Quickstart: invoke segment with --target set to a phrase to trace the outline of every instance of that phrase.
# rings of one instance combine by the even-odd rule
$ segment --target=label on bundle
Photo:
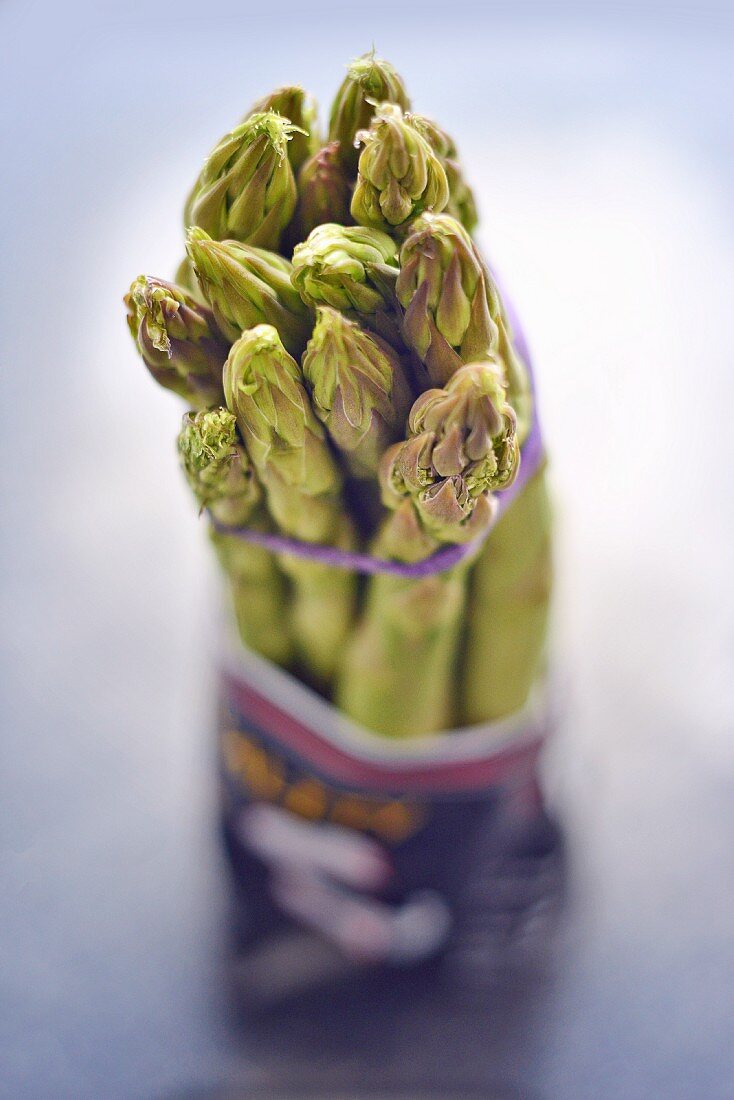
[[[261,897],[254,899],[261,910],[265,901],[300,924],[316,929],[353,960],[410,964],[435,954],[448,945],[474,951],[483,931],[498,922],[497,903],[514,909],[521,901],[504,880],[501,892],[492,883],[501,870],[503,844],[499,824],[538,810],[537,760],[546,732],[545,708],[536,700],[533,708],[511,721],[393,743],[359,728],[289,675],[251,654],[235,658],[223,673],[219,729],[222,784],[227,827],[240,848],[241,876]]]

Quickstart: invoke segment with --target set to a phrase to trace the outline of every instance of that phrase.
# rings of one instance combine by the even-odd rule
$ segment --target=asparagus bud
[[[396,246],[390,237],[378,230],[359,226],[345,227],[332,223],[319,226],[294,250],[292,280],[304,301],[311,305],[327,305],[342,311],[353,311],[359,314],[370,315],[391,306],[398,272]]]
[[[225,408],[218,407],[185,414],[178,440],[178,449],[186,479],[202,508],[209,508],[220,522],[232,525],[245,524],[262,496],[248,456],[237,437],[235,416]]]
[[[484,267],[468,234],[456,219],[446,214],[425,214],[415,222],[400,251],[400,272],[396,287],[397,298],[404,309],[403,336],[425,364],[433,385],[444,385],[461,363],[481,359],[488,351],[497,349],[498,330],[489,310]]]
[[[357,139],[364,147],[359,157],[357,182],[351,204],[351,214],[357,223],[385,230],[401,226],[426,210],[442,211],[449,200],[449,190],[445,169],[429,143],[395,104],[383,103],[376,112],[369,129],[358,131]]]
[[[220,403],[222,398],[222,369],[229,348],[217,329],[213,313],[180,288],[163,280],[141,275],[133,283],[124,300],[128,310],[127,321],[140,353],[150,372],[159,384],[181,396],[194,408],[201,408]]]
[[[495,358],[467,365],[459,369],[444,389],[429,390],[420,396],[411,408],[408,439],[388,449],[381,462],[380,475],[384,503],[390,508],[400,508],[409,498],[424,529],[439,542],[460,542],[475,537],[491,518],[490,492],[509,486],[515,475],[519,461],[515,413],[506,400],[503,365]]]
[[[339,157],[339,142],[331,142],[318,151],[304,163],[298,176],[298,199],[294,223],[297,240],[302,241],[318,226],[328,222],[346,223],[350,222],[350,187]]]
[[[338,91],[331,109],[329,128],[329,140],[339,142],[339,155],[346,169],[353,177],[356,172],[358,157],[355,147],[355,141],[358,131],[369,128],[377,103],[394,103],[406,111],[410,105],[402,79],[389,62],[377,57],[374,50],[351,62],[347,74]]]
[[[302,362],[304,376],[311,388],[314,411],[343,455],[350,472],[357,477],[372,477],[376,473],[380,457],[389,443],[402,436],[411,398],[410,389],[400,357],[391,346],[377,336],[365,331],[356,323],[330,307],[320,307],[317,311],[317,321]]]
[[[446,174],[449,191],[449,199],[445,208],[446,212],[456,218],[470,234],[475,229],[478,221],[475,199],[472,190],[465,179],[455,143],[451,137],[431,119],[417,114],[411,114],[406,117],[428,142],[443,166]]]
[[[200,284],[221,330],[233,343],[243,331],[264,322],[276,326],[287,349],[299,355],[307,341],[311,326],[310,313],[291,283],[291,263],[272,252],[234,241],[214,241],[201,229],[191,228],[188,235],[187,249]]]
[[[287,155],[294,173],[297,173],[303,163],[316,152],[320,143],[317,116],[317,105],[315,99],[300,86],[284,86],[259,99],[252,107],[246,118],[263,113],[274,112],[291,122],[298,129],[293,130],[287,148]]]
[[[276,330],[271,325],[259,325],[243,334],[231,349],[224,370],[224,387],[227,406],[235,415],[248,451],[266,486],[271,472],[287,484],[313,497],[338,493],[341,488],[341,477],[325,438],[324,431],[311,406],[298,364],[286,351]],[[286,516],[285,527],[290,526]]]
[[[516,435],[516,416],[506,397],[503,364],[493,356],[480,363],[464,365],[452,378],[444,389],[435,389],[424,392],[412,406],[409,421],[409,432],[416,436],[430,437],[430,470],[440,477],[459,475],[463,477],[472,496],[507,488],[516,475],[519,456]],[[420,477],[412,483],[418,487],[421,483]]]
[[[259,247],[277,250],[282,233],[292,218],[296,202],[296,186],[293,171],[287,155],[288,142],[299,128],[272,110],[253,114],[222,139],[209,156],[186,204],[184,215],[185,226],[199,226],[217,240],[234,239]]]

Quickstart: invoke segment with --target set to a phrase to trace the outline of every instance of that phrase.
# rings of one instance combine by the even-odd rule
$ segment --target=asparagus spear
[[[551,531],[552,519],[548,498],[545,474],[541,469],[531,480],[492,530],[472,572],[466,655],[462,671],[462,722],[475,723],[498,719],[522,709],[543,664],[552,578]]]
[[[292,218],[296,202],[296,185],[292,167],[287,154],[288,143],[295,133],[305,133],[273,110],[252,114],[219,142],[206,161],[186,204],[184,215],[185,227],[199,226],[217,240],[234,239],[262,248],[277,249],[283,232]]]
[[[125,300],[128,325],[143,360],[157,382],[185,399],[191,407],[202,408],[222,401],[222,368],[227,355],[228,345],[218,330],[212,311],[179,287],[160,279],[141,275],[133,282]]]
[[[279,529],[289,536],[307,541],[347,548],[354,545],[354,533],[341,497],[342,477],[325,438],[324,431],[311,406],[299,365],[287,352],[274,327],[261,324],[243,334],[233,346],[224,369],[224,386],[227,405],[236,416],[240,433],[266,493],[267,506]],[[323,689],[329,684],[353,617],[356,588],[355,575],[285,553],[281,557],[282,567],[294,582],[293,630],[300,662],[312,680]]]
[[[337,93],[330,112],[329,141],[339,141],[339,155],[347,171],[352,177],[356,174],[358,157],[355,146],[356,135],[359,131],[369,127],[377,104],[386,102],[396,104],[406,111],[410,105],[402,79],[389,62],[377,57],[374,50],[356,59],[349,65],[347,74]]]
[[[178,449],[186,478],[199,504],[210,511],[216,520],[230,526],[250,526],[265,530],[270,526],[262,504],[262,491],[255,477],[249,458],[237,437],[235,416],[222,407],[185,414],[178,440]],[[220,534],[213,527],[210,536],[221,565],[227,577],[242,643],[278,664],[288,665],[292,657],[292,643],[288,628],[288,595],[286,582],[271,553],[263,548],[230,535]]]
[[[375,477],[379,461],[386,447],[404,434],[405,424],[411,401],[411,391],[400,355],[388,344],[329,306],[317,309],[317,321],[302,361],[303,374],[310,388],[314,411],[324,425],[330,437],[343,456],[350,473],[357,478]]]
[[[425,210],[442,211],[449,201],[449,188],[445,170],[442,163],[427,140],[402,112],[399,106],[384,102],[375,113],[369,129],[358,131],[357,140],[363,147],[358,161],[358,177],[351,204],[351,214],[357,223],[388,231],[403,226]]]
[[[301,354],[311,330],[311,313],[291,283],[292,266],[288,261],[275,253],[233,241],[214,241],[202,229],[192,228],[188,233],[187,249],[203,291],[211,307],[219,327],[232,344],[243,331],[263,323],[275,325],[289,353]]]
[[[259,114],[274,112],[290,122],[295,128],[290,134],[290,140],[287,145],[287,155],[294,173],[298,172],[303,163],[316,152],[320,143],[317,115],[317,105],[315,99],[300,86],[292,85],[280,87],[257,101],[252,107],[245,120]]]
[[[505,400],[502,363],[494,359],[461,367],[443,391],[429,390],[416,401],[410,413],[408,439],[389,448],[380,466],[384,500],[392,512],[375,539],[374,553],[409,562],[423,559],[443,544],[464,542],[478,538],[487,527],[495,510],[491,491],[510,483],[518,464],[514,411]],[[370,581],[365,612],[348,646],[337,685],[336,703],[359,723],[386,736],[403,737],[450,728],[456,716],[453,687],[460,632],[466,604],[467,562],[449,571],[417,580],[380,574]]]

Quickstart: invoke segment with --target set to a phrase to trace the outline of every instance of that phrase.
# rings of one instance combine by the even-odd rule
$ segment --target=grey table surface
[[[0,1096],[11,1098],[143,1098],[227,1094],[258,1084],[274,1096],[278,1077],[391,1082],[416,1095],[418,1080],[443,1088],[454,1070],[482,1096],[724,1099],[734,1095],[733,699],[731,558],[734,247],[732,201],[734,138],[731,22],[724,8],[631,5],[597,13],[568,5],[475,15],[459,4],[450,22],[430,4],[425,22],[380,3],[346,20],[285,5],[281,26],[236,5],[163,7],[11,4],[0,7],[2,173],[0,295],[3,383],[2,792],[0,798]],[[211,742],[213,579],[202,532],[178,477],[172,444],[180,412],[175,400],[153,388],[133,357],[119,297],[137,271],[171,272],[181,252],[180,207],[201,156],[258,93],[294,77],[326,99],[346,60],[373,41],[403,69],[418,105],[454,130],[481,199],[485,243],[517,301],[535,352],[560,517],[556,646],[564,720],[546,761],[548,790],[567,828],[573,886],[553,966],[546,982],[493,991],[462,1006],[435,988],[349,981],[255,1022],[234,1011],[225,972],[226,890],[217,838]]]

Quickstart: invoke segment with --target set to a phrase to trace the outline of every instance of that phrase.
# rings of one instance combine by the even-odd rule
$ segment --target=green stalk
[[[531,480],[492,530],[472,571],[466,653],[462,670],[462,721],[469,724],[496,720],[521,710],[543,668],[552,582],[551,515],[545,473],[542,469]]]
[[[349,642],[335,697],[336,705],[360,725],[384,736],[399,739],[418,736],[451,728],[454,723],[454,701],[453,680],[466,599],[465,584],[466,569],[462,566],[442,575],[415,580],[381,575],[371,581],[363,616]]]

